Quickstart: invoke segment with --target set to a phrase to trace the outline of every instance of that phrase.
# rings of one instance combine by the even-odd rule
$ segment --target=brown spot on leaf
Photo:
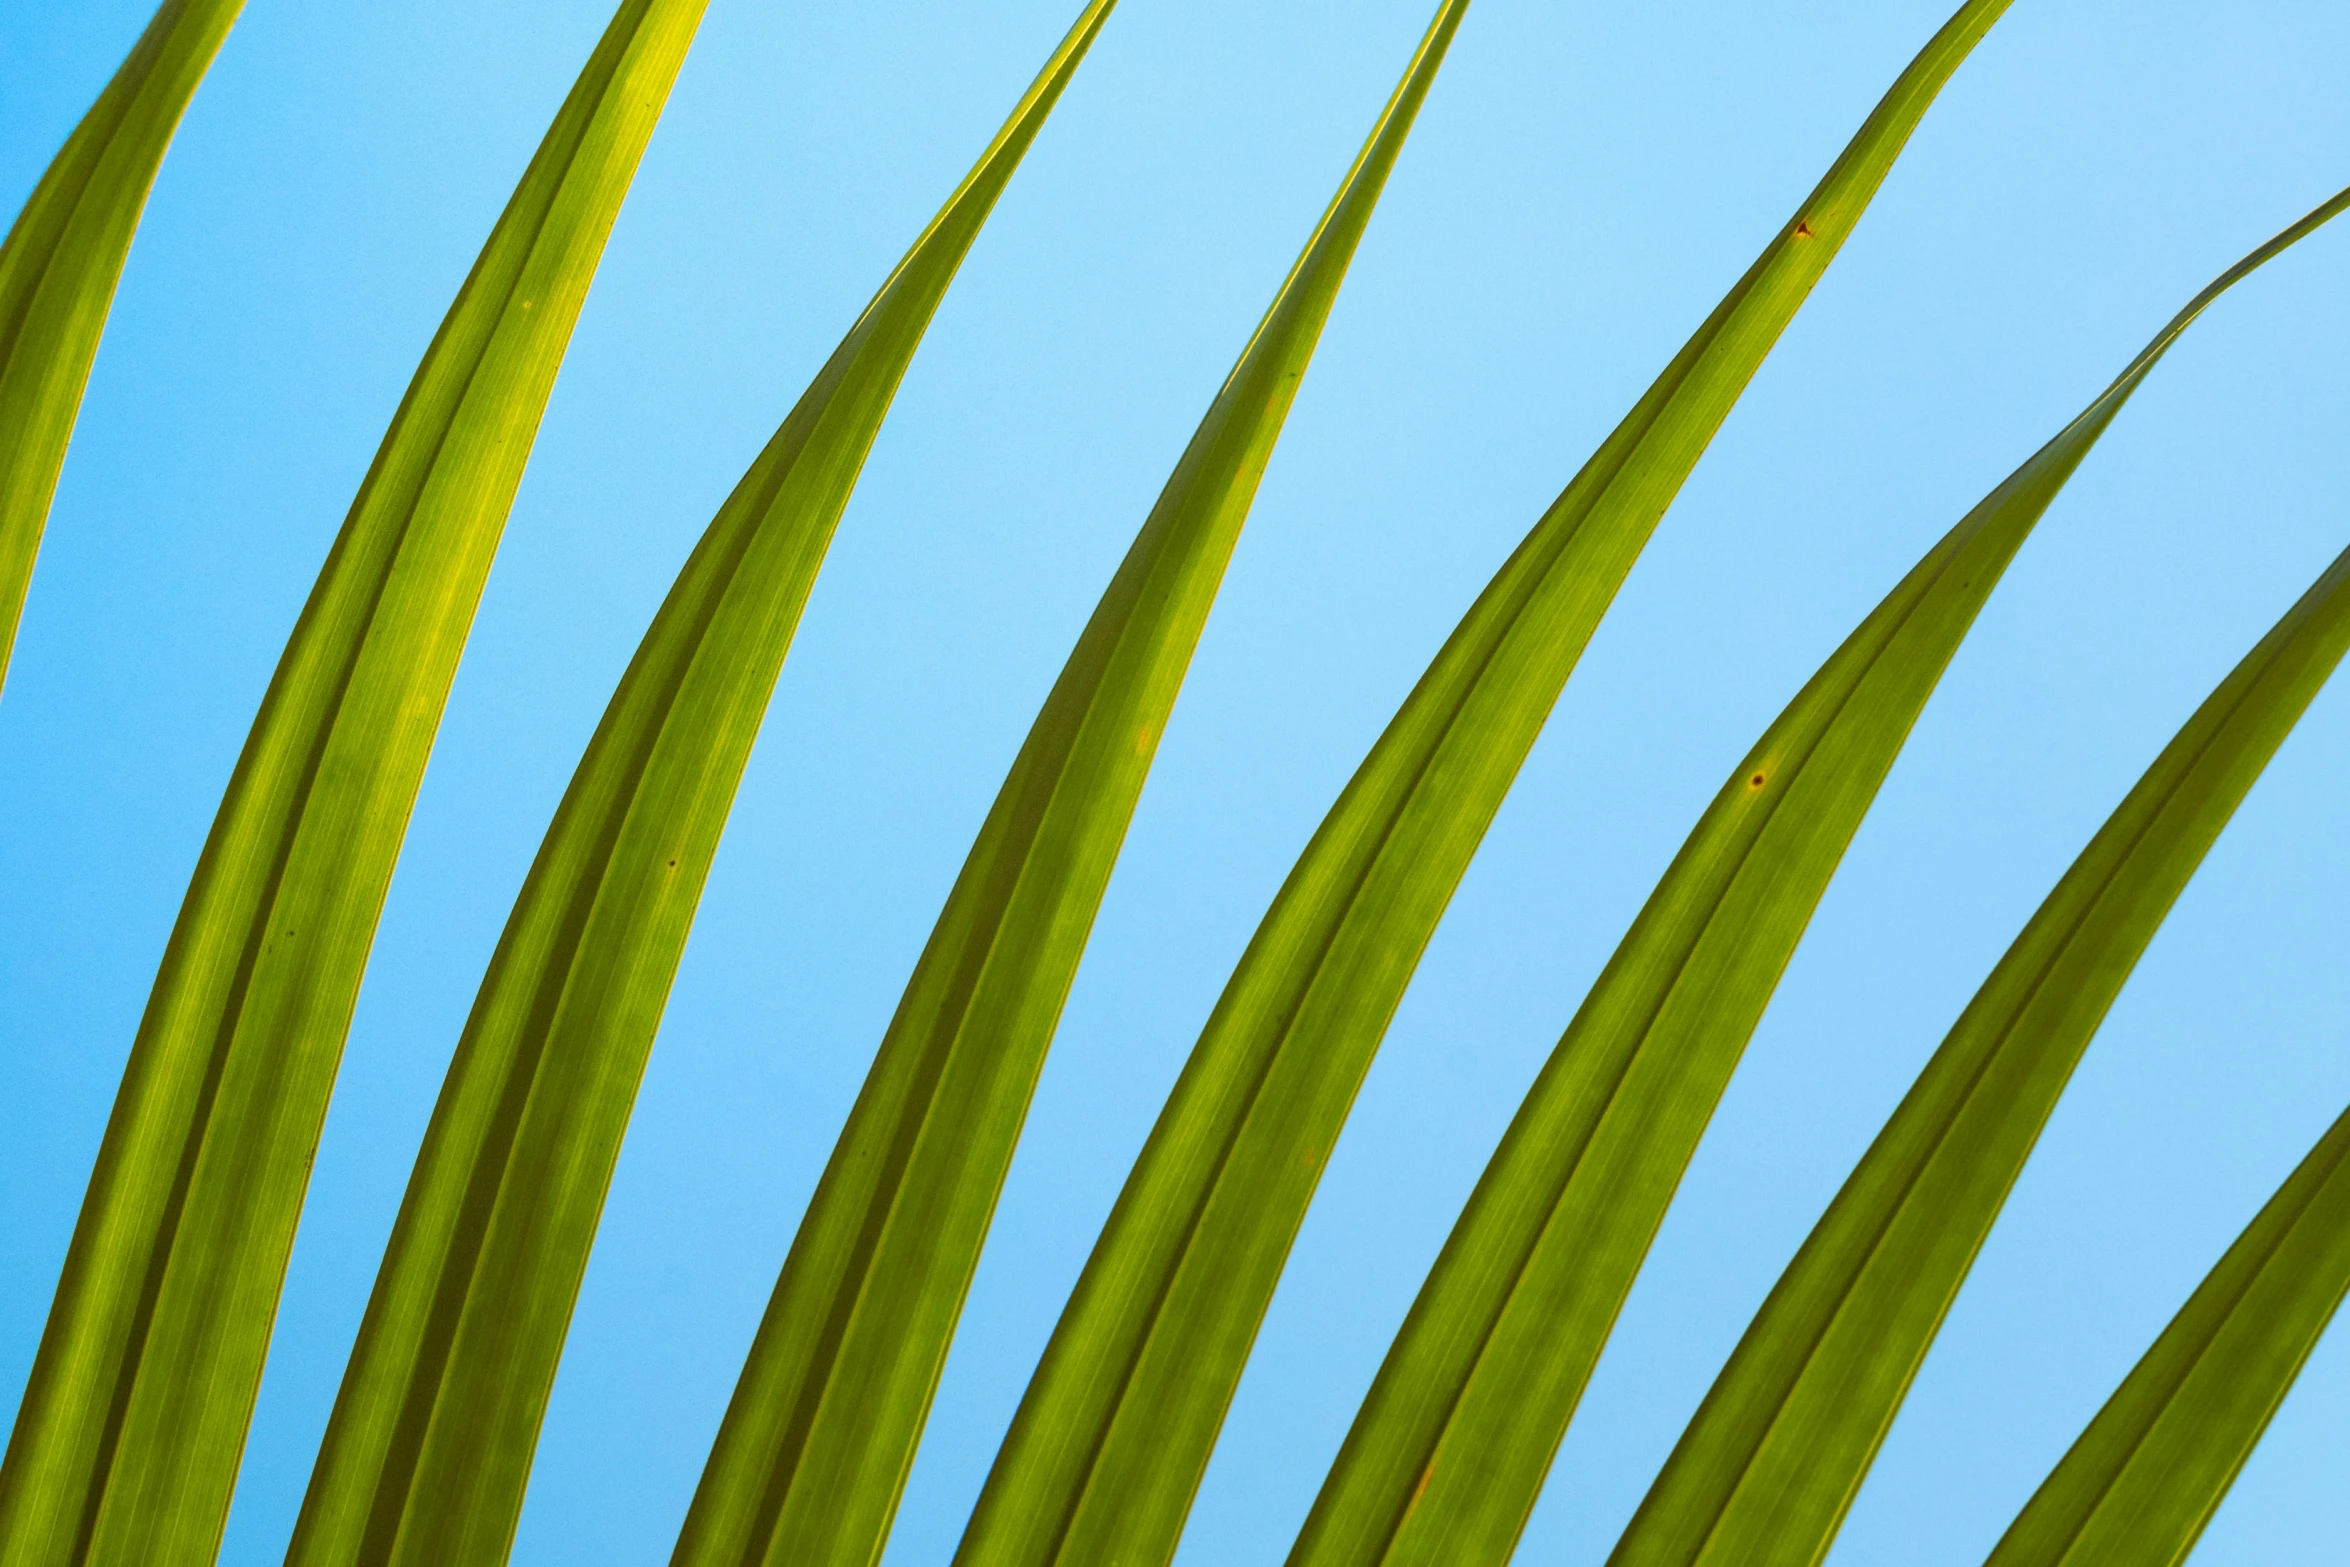
[[[1814,237],[1814,232],[1806,220],[1799,220],[1794,229],[1794,235],[1799,238],[1809,238]]]
[[[1758,789],[1764,786],[1766,782],[1766,774],[1758,771],[1752,775],[1749,781],[1750,787]]]
[[[1432,1459],[1423,1470],[1406,1505],[1404,1517],[1408,1518],[1417,1507],[1428,1487],[1433,1474],[1435,1463]]]

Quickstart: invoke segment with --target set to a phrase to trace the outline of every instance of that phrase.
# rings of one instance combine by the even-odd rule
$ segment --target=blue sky
[[[672,1000],[555,1392],[517,1561],[635,1563],[664,1555],[794,1223],[959,859],[1076,630],[1411,52],[1427,0],[1125,0],[973,252],[878,442],[786,669]],[[1437,937],[1333,1161],[1193,1515],[1187,1564],[1277,1562],[1418,1280],[1532,1072],[1713,788],[1805,676],[1930,541],[2089,398],[2213,273],[2350,179],[2350,15],[2334,0],[2020,0],[1958,77],[1682,496],[1599,635]],[[908,1491],[891,1563],[941,1561],[1094,1230],[1230,965],[1310,829],[1476,588],[1800,198],[1950,4],[1944,0],[1609,7],[1478,0],[1373,222],[1234,561],[1078,980]],[[21,1388],[86,1173],[169,921],[270,667],[416,359],[607,13],[599,0],[303,6],[251,0],[165,163],[96,367],[0,707],[0,1398]],[[694,536],[890,265],[971,161],[1076,10],[1074,0],[713,5],[582,315],[418,804],[319,1157],[224,1560],[276,1561],[439,1075],[525,864],[620,669]],[[1775,1273],[2002,947],[2180,720],[2350,537],[2350,228],[2322,233],[2228,298],[2160,368],[2028,545],[1926,714],[1757,1035],[1555,1469],[1520,1559],[1596,1564]],[[2349,1099],[2350,695],[2322,696],[2204,867],[2093,1047],[1850,1518],[1835,1563],[1972,1564],[2240,1225]],[[2350,1339],[2325,1343],[2205,1542],[2198,1563],[2333,1563],[2350,1528]],[[0,14],[0,203],[13,210],[146,19],[139,3],[85,0]]]

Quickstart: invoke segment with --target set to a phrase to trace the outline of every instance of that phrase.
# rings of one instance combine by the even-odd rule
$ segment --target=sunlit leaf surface
[[[2338,1119],[2222,1258],[2024,1509],[1989,1558],[1988,1567],[2083,1567],[2107,1563],[2171,1567],[2187,1558],[2350,1289],[2350,1112]]]
[[[112,80],[52,162],[0,246],[0,682],[4,682],[15,634],[50,505],[112,298],[151,185],[188,103],[242,8],[243,0],[166,0]]]
[[[884,1540],[1047,1048],[1152,758],[1263,473],[1346,271],[1466,1],[1445,5],[1348,176],[1206,416],[1116,574],[1018,755],[922,956],[783,1270],[702,1484],[676,1558],[681,1563],[868,1561]]]
[[[1460,624],[1318,830],[1246,950],[1130,1176],[1024,1398],[957,1557],[964,1564],[1162,1562],[1171,1555],[1244,1363],[1328,1154],[1421,952],[1582,650],[1672,498],[1767,353],[1848,235],[1941,86],[2006,8],[2006,0],[1976,0],[1960,9],[1904,72],[1812,194],[1535,527]]]
[[[710,525],[641,644],[577,770],[506,927],[451,1066],[358,1339],[288,1557],[294,1567],[502,1562],[519,1517],[541,1421],[630,1111],[724,823],[804,605],[864,461],[932,315],[990,212],[1108,14],[1111,0],[1091,4],[975,167],[885,283]]]
[[[237,765],[167,948],[103,1142],[0,1478],[0,1559],[15,1567],[55,1563],[208,1564],[220,1537],[307,1177],[383,898],[462,646],[558,366],[611,225],[699,20],[704,0],[625,0],[570,94],[424,358],[294,630]]]
[[[2174,901],[2246,793],[2350,644],[2350,552],[2339,558],[2201,706],[2079,856],[1970,1003],[1772,1291],[1671,1455],[1610,1560],[1618,1564],[1813,1564],[1826,1551],[1966,1274],[2092,1035]]]
[[[1731,773],[1577,1013],[1488,1166],[1390,1351],[1291,1555],[1293,1564],[1506,1562],[1557,1447],[1681,1176],[1811,914],[1936,683],[2017,549],[2125,403],[2179,335],[2225,289],[2350,204],[2348,191],[2244,259],[2183,309],[2105,391],[1941,539],[1831,657]]]

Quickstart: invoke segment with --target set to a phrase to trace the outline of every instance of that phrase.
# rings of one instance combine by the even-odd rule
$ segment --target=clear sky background
[[[532,1565],[663,1560],[790,1235],[913,959],[1017,744],[1108,575],[1408,58],[1431,0],[1125,0],[972,253],[880,438],[784,673],[668,1010],[557,1384],[515,1559]],[[1277,1563],[1417,1283],[1533,1071],[1705,801],[1803,678],[1930,542],[2074,412],[2211,276],[2350,179],[2350,11],[2337,0],[2020,0],[1951,87],[1680,499],[1597,638],[1437,937],[1332,1162],[1192,1517],[1188,1565]],[[1293,856],[1444,634],[1525,529],[1787,215],[1954,0],[1779,0],[1657,5],[1478,0],[1367,235],[1176,710],[1038,1095],[891,1545],[892,1567],[943,1561],[1066,1290],[1213,998]],[[165,162],[88,391],[0,712],[0,1408],[21,1390],[97,1140],[170,920],[278,650],[419,354],[608,13],[604,0],[250,2]],[[390,896],[296,1247],[224,1560],[277,1561],[441,1071],[526,863],[617,676],[693,538],[889,267],[970,163],[1078,8],[1075,0],[714,1],[585,309],[479,617]],[[1994,597],[1859,837],[1718,1115],[1553,1473],[1519,1559],[1596,1565],[1774,1276],[2000,950],[2178,723],[2350,538],[2350,228],[2337,225],[2242,287],[2192,332],[2113,429]],[[2206,1268],[2350,1097],[2350,688],[2322,696],[2208,861],[2107,1023],[1985,1252],[1836,1547],[1837,1566],[1973,1564]],[[2339,1563],[2350,1525],[2350,1336],[2336,1329],[2206,1538],[2198,1563]],[[146,20],[145,0],[0,3],[0,206],[12,212]]]

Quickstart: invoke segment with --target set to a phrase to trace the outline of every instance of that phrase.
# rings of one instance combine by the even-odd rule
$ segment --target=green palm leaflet
[[[29,580],[84,390],[122,269],[153,181],[184,111],[242,8],[243,0],[166,0],[109,83],[51,163],[0,247],[0,684],[4,681]]]
[[[2061,1092],[2116,994],[2209,847],[2350,644],[2350,552],[2345,552],[2203,703],[2083,851],[1981,987],[1776,1285],[1686,1430],[1610,1559],[1612,1564],[1812,1564],[1824,1556],[1927,1350]]]
[[[373,1292],[288,1555],[291,1567],[498,1564],[516,1528],[543,1415],[628,1119],[711,862],[793,633],[862,466],[932,316],[982,226],[1110,11],[1112,0],[1093,0],[974,168],[883,285],[706,530],[639,647],[579,765],[506,926],[458,1046]]]
[[[1373,132],[1152,509],[1041,710],[979,834],[906,991],[790,1252],[701,1483],[675,1558],[680,1567],[870,1562],[880,1555],[1041,1066],[1154,753],[1266,466],[1349,264],[1467,2],[1447,0]]]
[[[1427,940],[1584,647],[1670,502],[1768,351],[1838,251],[1945,81],[2006,9],[2006,0],[1970,0],[1901,75],[1814,191],[1528,535],[1450,637],[1320,827],[1253,937],[1130,1175],[1029,1387],[956,1558],[967,1567],[1166,1562],[1171,1556],[1248,1353],[1331,1147]]]
[[[2350,1112],[2327,1132],[2226,1253],[2016,1519],[1988,1560],[1987,1567],[2080,1567],[2108,1563],[2173,1567],[2187,1558],[2350,1288]]]
[[[1676,1186],[1811,914],[1938,680],[2016,551],[2133,392],[2187,326],[2227,288],[2350,204],[2347,191],[2247,257],[2192,300],[2097,399],[1945,535],[1835,652],[1732,772],[1584,1001],[1492,1158],[1389,1353],[1290,1557],[1293,1566],[1505,1563]]]
[[[704,0],[625,0],[556,118],[420,365],[287,645],[233,774],[171,937],[109,1122],[0,1477],[0,1558],[14,1567],[85,1563],[209,1564],[220,1537],[309,1170],[381,905],[458,658],[561,358],[616,213],[700,18]]]

